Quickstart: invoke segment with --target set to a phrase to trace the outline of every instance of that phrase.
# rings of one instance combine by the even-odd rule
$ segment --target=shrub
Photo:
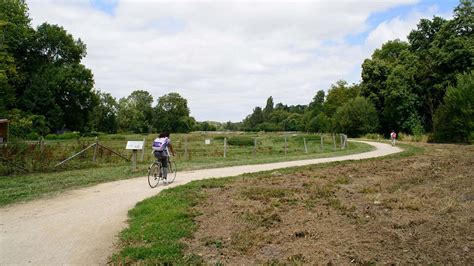
[[[228,143],[229,145],[240,146],[253,146],[254,144],[254,139],[250,137],[240,136],[234,136],[236,137],[231,137],[228,139]]]
[[[105,134],[101,132],[91,131],[92,132],[88,132],[82,133],[83,138],[84,137],[98,137],[102,135],[103,135]]]
[[[372,103],[365,98],[361,97],[357,97],[354,99],[349,101],[341,107],[338,108],[334,118],[336,128],[339,132],[347,134],[350,137],[356,137],[364,134],[371,133],[375,132],[378,127],[378,119],[377,112],[375,108]]]
[[[474,141],[473,137],[474,125],[474,72],[470,72],[457,76],[457,86],[448,88],[442,104],[435,112],[433,128],[434,127],[433,137],[436,142],[456,142],[471,143]]]
[[[75,139],[80,138],[80,133],[78,132],[65,132],[67,133],[59,134],[48,134],[45,138],[45,139],[50,140],[62,140]]]

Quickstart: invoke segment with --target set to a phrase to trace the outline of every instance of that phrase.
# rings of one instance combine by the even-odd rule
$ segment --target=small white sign
[[[143,149],[144,141],[128,141],[126,147],[127,150],[141,150]]]
[[[211,140],[209,139],[205,139],[205,143],[206,145],[210,145],[211,144]]]

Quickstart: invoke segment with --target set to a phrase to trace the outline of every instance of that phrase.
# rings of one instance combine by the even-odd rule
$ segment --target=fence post
[[[308,152],[307,145],[305,137],[303,137],[304,143],[304,147],[306,155]]]
[[[135,170],[137,169],[137,151],[138,150],[134,149],[132,151],[132,169]]]
[[[254,141],[253,155],[256,156],[257,143],[257,139],[255,136]]]
[[[223,157],[226,158],[227,144],[227,139],[225,136],[224,141],[224,152]]]
[[[324,146],[323,133],[320,133],[321,148],[321,152],[325,151],[324,150]]]
[[[285,136],[285,140],[284,147],[285,157],[287,154],[287,136]]]
[[[335,152],[337,148],[336,147],[336,142],[335,133],[332,134],[333,140],[333,148]]]
[[[144,136],[143,140],[143,144],[141,156],[141,160],[139,161],[143,162],[144,160],[145,147],[145,143],[146,139]]]
[[[341,149],[344,149],[343,140],[343,134],[340,134],[340,145]]]
[[[97,159],[97,154],[99,146],[98,143],[99,143],[98,141],[98,137],[95,137],[95,144],[93,158],[93,162],[95,163]]]
[[[187,146],[187,134],[184,138],[184,157],[187,159],[189,159],[188,155]]]
[[[41,137],[40,140],[40,151],[42,155],[44,151],[44,137]]]

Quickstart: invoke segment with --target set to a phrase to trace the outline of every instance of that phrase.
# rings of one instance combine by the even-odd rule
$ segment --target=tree
[[[262,109],[260,108],[262,107],[255,107],[252,114],[246,117],[243,122],[244,126],[244,129],[248,131],[257,131],[257,125],[264,122],[265,121]]]
[[[264,107],[263,112],[265,119],[266,120],[267,120],[269,116],[273,111],[274,109],[274,105],[273,98],[271,95],[267,100],[265,108]]]
[[[474,139],[474,71],[457,76],[457,86],[452,86],[448,88],[442,104],[436,111],[434,119],[434,140],[438,142],[456,142],[473,143]]]
[[[288,131],[299,131],[304,129],[302,122],[302,115],[297,113],[292,113],[284,120],[283,120],[281,124],[283,128],[283,130]]]
[[[90,129],[96,131],[110,133],[116,133],[118,126],[117,120],[118,104],[115,98],[111,94],[97,91],[95,96],[98,103],[94,107],[91,112],[90,118]]]
[[[418,95],[415,92],[417,87],[414,77],[417,68],[408,68],[402,64],[398,64],[392,71],[388,77],[386,83],[386,88],[383,92],[384,98],[384,107],[382,112],[383,124],[385,131],[393,130],[410,133],[414,133],[415,130],[421,126],[421,122],[418,113],[420,102]]]
[[[325,93],[323,90],[319,90],[313,98],[312,103],[311,101],[305,111],[304,115],[302,119],[303,126],[305,130],[313,132],[316,132],[315,128],[315,124],[310,122],[316,117],[316,116],[322,112],[323,112],[325,97]]]
[[[19,104],[22,108],[36,114],[44,114],[51,129],[56,130],[66,128],[72,130],[84,130],[88,122],[90,112],[94,106],[92,87],[93,89],[93,82],[92,72],[81,64],[68,64],[61,66],[53,66],[47,65],[38,70],[32,77],[31,82],[20,99]]]
[[[24,88],[24,84],[27,79],[27,74],[24,72],[28,65],[28,55],[31,48],[29,45],[33,39],[34,30],[30,26],[30,19],[28,16],[28,7],[24,1],[3,1],[0,5],[0,95],[3,95],[0,99],[0,115],[6,115],[6,111],[16,108],[16,103],[17,95],[21,93]]]
[[[142,90],[136,90],[131,93],[127,98],[123,98],[119,99],[117,120],[119,129],[123,131],[129,131],[137,133],[147,133],[151,132],[152,126],[153,110],[152,106],[153,98],[149,92]]]
[[[154,120],[153,124],[155,129],[159,131],[163,131],[185,133],[191,131],[195,123],[194,119],[189,116],[190,111],[187,105],[187,100],[179,95],[178,93],[170,93],[163,96],[158,99],[158,103],[154,109]]]
[[[377,112],[375,108],[371,102],[366,99],[362,97],[357,97],[354,99],[350,100],[345,104],[338,109],[334,117],[335,124],[337,130],[346,134],[351,137],[356,137],[368,133],[372,133],[377,131],[378,127],[378,121]]]
[[[306,130],[310,132],[332,132],[334,128],[332,124],[333,124],[332,119],[322,112],[317,115],[317,116],[312,118],[306,125]]]
[[[359,87],[355,85],[351,86],[348,86],[347,82],[342,80],[338,80],[335,84],[331,85],[331,87],[328,92],[324,106],[324,112],[329,116],[333,116],[338,108],[350,100],[354,98],[359,95]]]

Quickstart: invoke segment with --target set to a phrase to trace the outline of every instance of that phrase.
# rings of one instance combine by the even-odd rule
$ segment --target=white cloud
[[[438,13],[436,6],[432,6],[426,10],[422,11],[415,10],[404,16],[403,17],[399,16],[383,22],[378,25],[368,36],[366,40],[366,44],[368,48],[373,49],[378,48],[384,43],[390,40],[399,39],[403,41],[407,41],[407,36],[411,30],[416,29],[417,25],[422,18],[426,18],[431,19],[434,14]],[[449,14],[436,14],[439,16],[447,18],[451,15]]]
[[[338,1],[252,1],[232,2],[184,1],[119,1],[113,15],[94,9],[87,1],[29,1],[30,13],[35,25],[45,22],[62,25],[76,38],[81,38],[87,45],[88,56],[82,61],[94,72],[96,87],[119,98],[129,95],[135,89],[149,90],[155,98],[175,90],[187,99],[193,116],[199,120],[240,121],[257,105],[264,105],[266,98],[273,95],[275,101],[290,104],[307,104],[318,90],[327,88],[340,78],[356,83],[359,78],[355,73],[364,58],[370,56],[371,48],[387,38],[402,36],[417,18],[397,18],[380,24],[369,36],[366,44],[350,45],[343,42],[346,36],[365,32],[369,27],[367,20],[371,14],[406,4],[414,4],[413,0],[401,1]]]

